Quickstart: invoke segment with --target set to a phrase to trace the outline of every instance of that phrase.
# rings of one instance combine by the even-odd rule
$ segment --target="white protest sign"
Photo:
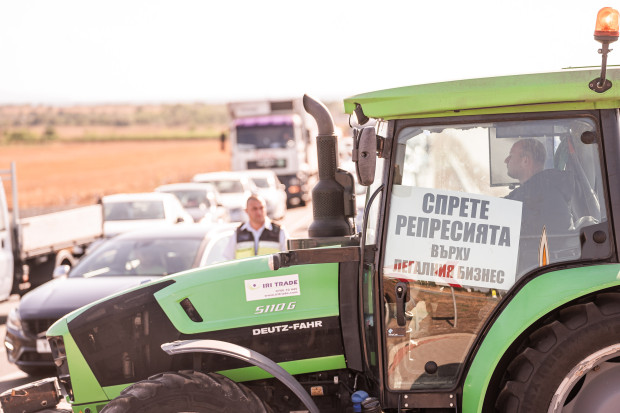
[[[395,185],[392,191],[384,269],[385,276],[467,287],[476,287],[506,290],[514,284],[519,247],[522,202],[462,192]]]

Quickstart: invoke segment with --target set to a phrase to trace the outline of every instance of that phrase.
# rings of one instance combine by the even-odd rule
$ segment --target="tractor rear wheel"
[[[149,412],[170,413],[184,412],[201,413],[232,412],[255,413],[272,413],[271,409],[250,390],[245,386],[216,373],[207,374],[191,371],[182,371],[157,374],[124,389],[119,396],[108,403],[100,413],[145,413]]]
[[[497,412],[505,413],[545,412],[552,413],[574,413],[581,412],[604,413],[617,412],[620,405],[620,393],[617,388],[620,381],[620,293],[605,293],[598,295],[591,301],[575,305],[562,310],[548,323],[530,335],[527,343],[524,348],[509,365],[504,380],[504,384],[496,403]]]

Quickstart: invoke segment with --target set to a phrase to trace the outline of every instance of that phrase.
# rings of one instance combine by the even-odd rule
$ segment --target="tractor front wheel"
[[[182,371],[157,374],[124,389],[119,396],[108,403],[100,413],[145,413],[149,412],[170,413],[184,412],[201,413],[232,412],[255,413],[272,413],[271,409],[250,390],[243,385],[235,382],[222,375],[214,373],[205,374],[192,371]]]
[[[548,323],[530,335],[522,350],[509,365],[496,405],[497,411],[504,413],[548,412],[549,413],[575,413],[580,412],[607,413],[618,412],[620,404],[620,392],[617,387],[620,382],[620,293],[604,293],[596,296],[593,300],[563,309]]]

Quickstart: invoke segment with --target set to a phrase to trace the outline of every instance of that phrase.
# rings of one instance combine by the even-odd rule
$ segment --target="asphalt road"
[[[4,345],[0,343],[0,393],[13,388],[44,378],[45,376],[39,377],[29,376],[8,362],[6,352]],[[283,222],[284,225],[291,238],[303,238],[307,237],[307,229],[312,219],[312,209],[310,204],[305,207],[301,207],[289,209]],[[19,303],[19,296],[13,295],[8,301],[0,302],[0,339],[3,344],[6,329],[6,318],[11,309]],[[67,403],[63,401],[58,405],[56,409],[50,409],[42,411],[42,413],[63,412],[67,412],[70,407]]]

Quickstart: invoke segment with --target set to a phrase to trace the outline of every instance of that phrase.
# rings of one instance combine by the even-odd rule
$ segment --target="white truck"
[[[272,169],[286,188],[288,206],[304,205],[310,196],[310,182],[316,175],[318,170],[315,145],[316,128],[315,123],[308,120],[308,116],[304,110],[300,99],[233,102],[228,104],[228,110],[231,118],[230,133],[231,169],[237,171],[256,169]]]
[[[62,265],[72,266],[90,243],[103,236],[103,219],[102,206],[99,204],[25,218],[19,218],[16,171],[15,163],[11,163],[10,169],[0,170],[0,229],[0,301],[7,299],[13,293],[22,294],[52,278],[55,267]],[[4,189],[3,181],[9,181],[12,192],[12,209],[10,214]]]

